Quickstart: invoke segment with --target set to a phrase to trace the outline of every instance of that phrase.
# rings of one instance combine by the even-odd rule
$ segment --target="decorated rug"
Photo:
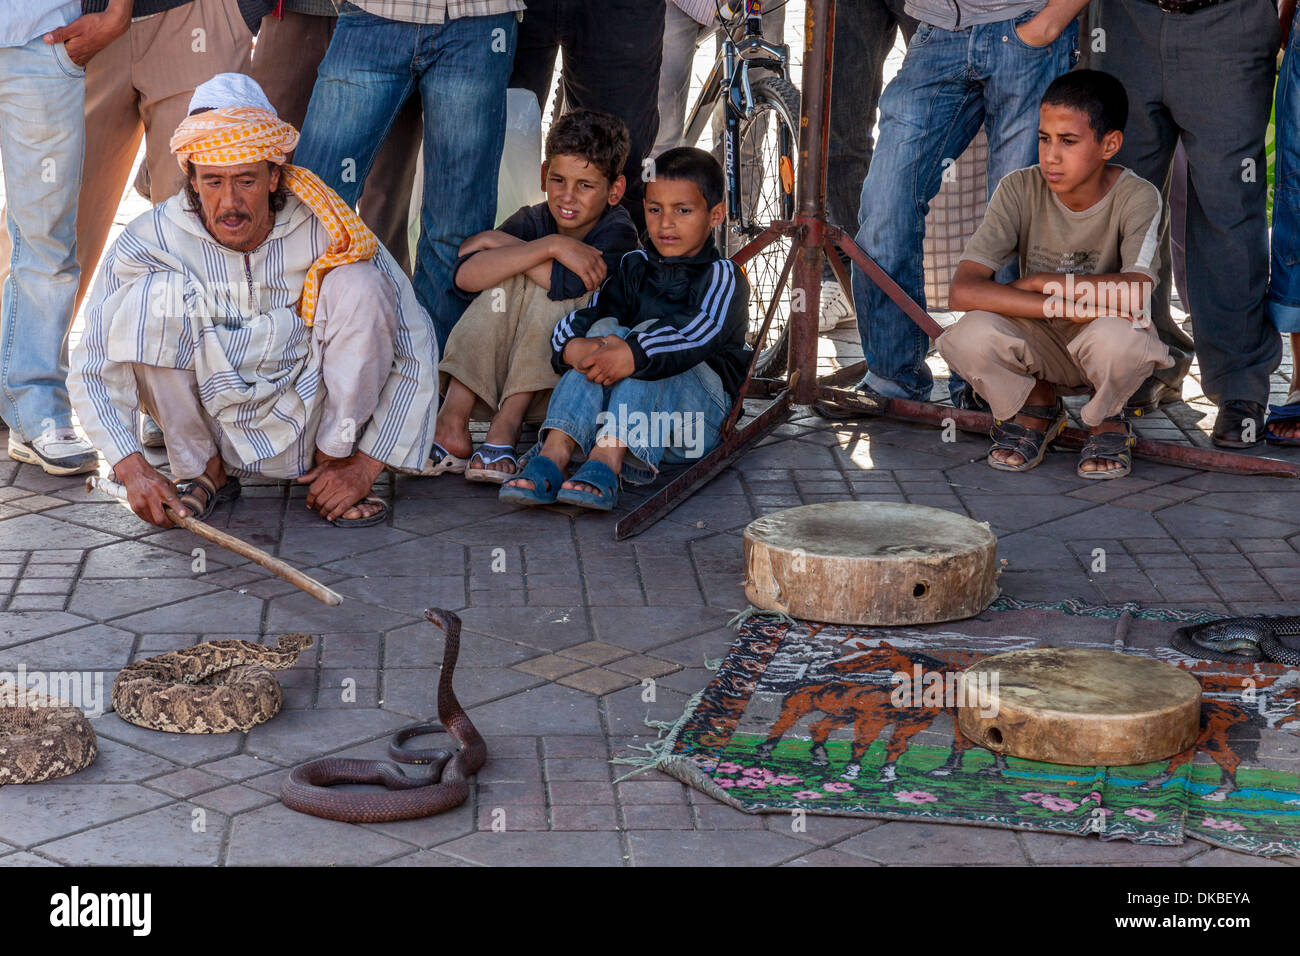
[[[975,619],[925,627],[859,628],[749,617],[713,678],[654,750],[653,765],[744,812],[823,814],[980,825],[1176,845],[1188,837],[1257,856],[1300,854],[1300,671],[1273,664],[1195,662],[1167,646],[1175,627],[1216,618],[1213,614],[1061,603],[1040,605],[1003,598]],[[1165,660],[1195,675],[1203,687],[1202,732],[1194,748],[1166,760],[1132,767],[1066,766],[998,756],[955,732],[956,674],[992,653],[1045,646],[1102,648]]]

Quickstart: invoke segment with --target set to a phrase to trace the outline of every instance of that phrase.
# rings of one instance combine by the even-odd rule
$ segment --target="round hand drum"
[[[1097,649],[1044,648],[1009,652],[988,657],[964,671],[959,689],[957,715],[960,731],[972,741],[997,753],[1065,765],[1124,766],[1164,759],[1192,747],[1199,734],[1202,688],[1194,676],[1164,662]]]
[[[857,625],[905,625],[955,620],[981,613],[996,596],[996,538],[985,525],[941,509],[896,503],[846,501],[815,504],[778,511],[750,522],[744,534],[746,596],[754,606],[810,620]]]

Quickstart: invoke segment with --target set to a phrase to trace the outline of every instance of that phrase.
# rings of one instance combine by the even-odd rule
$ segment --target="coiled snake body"
[[[446,633],[444,658],[437,693],[437,709],[442,725],[420,724],[398,731],[389,747],[389,755],[404,762],[433,764],[429,778],[409,778],[396,765],[380,761],[325,757],[296,767],[282,786],[281,800],[288,808],[328,819],[356,823],[387,822],[424,817],[451,810],[469,798],[469,778],[487,761],[486,745],[455,696],[452,681],[459,650],[461,622],[454,613],[434,608],[426,610],[425,617]],[[405,751],[401,745],[407,738],[444,729],[461,745],[454,754],[443,751]],[[330,786],[339,783],[381,784],[385,792],[338,791]]]
[[[1300,616],[1259,616],[1220,619],[1203,624],[1177,629],[1170,645],[1182,653],[1196,658],[1237,663],[1264,660],[1300,668],[1300,651],[1283,643],[1280,637],[1300,635]]]

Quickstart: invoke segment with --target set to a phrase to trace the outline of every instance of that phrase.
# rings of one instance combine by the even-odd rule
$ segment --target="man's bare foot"
[[[440,415],[435,426],[434,442],[451,454],[458,458],[467,458],[473,453],[473,446],[471,434],[467,422],[455,422],[445,421]]]
[[[368,501],[362,500],[345,511],[339,518],[346,520],[356,520],[368,518],[384,510],[383,504],[379,502]]]

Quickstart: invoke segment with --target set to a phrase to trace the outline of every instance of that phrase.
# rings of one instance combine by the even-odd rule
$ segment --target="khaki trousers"
[[[315,403],[297,443],[274,458],[252,463],[240,461],[200,401],[195,371],[134,364],[140,410],[152,416],[166,434],[167,452],[173,477],[182,481],[202,474],[208,461],[219,452],[227,469],[241,470],[254,463],[259,474],[290,480],[310,469],[316,448],[333,458],[351,455],[378,403],[380,393],[392,370],[398,317],[392,284],[368,261],[336,267],[323,280],[311,339],[320,365],[323,398]]]
[[[552,368],[550,339],[557,323],[568,313],[587,304],[590,293],[574,299],[550,300],[547,290],[521,274],[504,281],[478,295],[452,329],[439,366],[440,387],[444,392],[450,378],[456,378],[478,397],[471,415],[474,420],[490,420],[509,396],[526,392],[537,393],[525,415],[525,421],[540,422],[545,418],[550,392],[560,380]]]
[[[1066,319],[1032,319],[1009,317],[987,311],[971,310],[936,340],[937,348],[947,364],[988,401],[993,415],[1000,420],[1010,420],[1021,408],[1038,380],[1053,384],[1064,393],[1092,390],[1092,397],[1079,413],[1090,428],[1121,411],[1125,401],[1155,369],[1173,365],[1167,347],[1160,341],[1154,327],[1138,329],[1128,319],[1107,315],[1082,324]]]

